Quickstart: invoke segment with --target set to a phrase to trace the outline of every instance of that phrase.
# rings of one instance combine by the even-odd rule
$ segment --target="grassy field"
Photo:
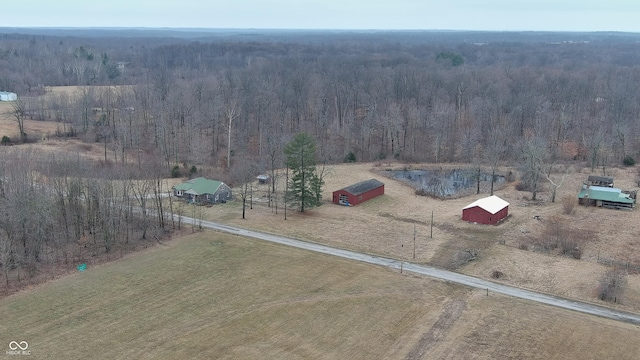
[[[53,120],[41,121],[26,119],[24,121],[25,132],[29,135],[31,139],[42,140],[48,144],[47,148],[51,151],[60,151],[59,147],[67,148],[66,150],[75,151],[74,146],[70,146],[69,143],[80,146],[80,142],[76,140],[69,140],[63,147],[61,141],[52,141],[43,139],[51,139],[57,130],[62,130],[64,125]],[[38,98],[44,100],[59,96],[64,96],[72,98],[79,96],[82,91],[90,91],[97,92],[109,90],[115,92],[120,92],[127,91],[132,87],[128,86],[54,86],[49,88],[51,91]],[[12,102],[0,102],[0,136],[18,137],[19,133]],[[57,144],[59,146],[51,146]]]
[[[589,174],[588,169],[572,167],[558,193],[556,203],[550,203],[549,192],[540,192],[538,202],[529,201],[530,193],[516,190],[513,183],[495,193],[510,203],[508,220],[496,226],[486,226],[461,222],[461,209],[487,193],[455,199],[440,200],[416,195],[409,186],[381,175],[380,170],[407,166],[402,164],[340,164],[332,167],[331,173],[325,180],[324,205],[301,214],[290,210],[285,222],[282,206],[277,213],[264,202],[265,185],[258,186],[254,194],[258,200],[251,209],[247,209],[246,220],[241,220],[241,204],[234,202],[198,210],[203,218],[261,231],[269,232],[364,252],[447,268],[490,280],[494,269],[505,274],[498,282],[640,313],[640,274],[630,271],[626,276],[626,289],[616,304],[599,300],[597,290],[601,280],[610,267],[599,263],[598,259],[614,259],[623,264],[640,264],[640,255],[637,251],[640,246],[638,211],[620,211],[591,207],[575,207],[573,215],[564,215],[560,199],[567,196],[575,201],[578,190]],[[543,238],[546,225],[562,220],[566,227],[591,236],[581,242],[582,258],[577,260],[559,253],[558,249],[543,252],[535,251],[530,244]],[[385,183],[385,195],[354,207],[331,205],[331,192],[356,182],[374,177]],[[616,186],[630,190],[637,189],[635,168],[608,169],[615,178]],[[469,263],[462,257],[468,249],[477,252],[477,258]],[[461,167],[466,165],[409,165],[414,168],[440,166]],[[434,214],[433,238],[430,225],[432,210]],[[416,233],[415,259],[413,255],[414,228]]]
[[[13,137],[18,137],[19,133],[16,119],[14,115],[13,102],[0,102],[0,137],[4,136]],[[25,132],[36,139],[41,139],[44,134],[54,134],[60,125],[60,124],[54,121],[38,121],[26,119],[24,120]]]
[[[496,359],[500,358],[529,359],[634,359],[640,351],[640,329],[634,326],[517,300],[390,270],[280,246],[212,232],[200,232],[112,263],[98,266],[0,300],[0,342],[27,341],[33,358],[66,359],[108,359],[125,358],[148,359],[303,359]]]

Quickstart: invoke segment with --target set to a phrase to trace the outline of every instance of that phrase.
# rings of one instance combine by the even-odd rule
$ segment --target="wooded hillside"
[[[359,162],[391,157],[408,161],[450,162],[454,161],[490,163],[495,157],[508,161],[517,160],[522,140],[536,138],[548,158],[586,159],[592,166],[604,162],[621,163],[626,156],[637,157],[640,147],[637,118],[640,107],[640,49],[637,34],[613,33],[508,33],[461,32],[336,32],[252,31],[189,33],[172,32],[79,31],[75,37],[70,30],[57,35],[0,35],[0,88],[19,93],[26,116],[68,122],[67,135],[87,134],[86,140],[102,142],[118,154],[139,148],[156,153],[168,163],[225,164],[228,149],[233,160],[251,158],[265,167],[270,149],[281,147],[291,135],[305,130],[316,138],[323,162],[340,162],[351,151]],[[127,90],[86,88],[78,93],[37,98],[51,85],[132,85]]]

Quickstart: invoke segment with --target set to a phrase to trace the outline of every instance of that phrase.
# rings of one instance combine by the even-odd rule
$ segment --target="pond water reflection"
[[[403,181],[409,184],[417,190],[421,190],[426,194],[437,197],[456,197],[470,194],[474,192],[477,186],[477,171],[472,169],[456,169],[452,170],[391,170],[387,171],[392,178]],[[481,188],[486,188],[487,184],[490,186],[492,174],[481,172],[480,175]],[[494,187],[497,189],[497,184],[503,184],[507,181],[503,175],[495,175]]]

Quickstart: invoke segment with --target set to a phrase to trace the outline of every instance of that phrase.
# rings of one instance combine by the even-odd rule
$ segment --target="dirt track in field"
[[[426,354],[440,342],[445,338],[454,323],[462,314],[466,306],[465,300],[453,300],[445,305],[438,319],[425,334],[424,333],[418,342],[405,358],[407,360],[413,360],[424,359]]]

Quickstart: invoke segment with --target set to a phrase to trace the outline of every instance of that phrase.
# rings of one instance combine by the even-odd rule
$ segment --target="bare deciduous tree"
[[[557,191],[562,185],[566,179],[568,175],[568,170],[567,166],[560,166],[561,169],[558,180],[555,169],[556,165],[552,163],[548,165],[542,165],[541,172],[547,180],[552,186],[552,191],[551,202],[555,203]]]
[[[230,166],[231,154],[232,150],[231,149],[231,145],[232,125],[234,120],[238,117],[236,103],[231,104],[225,109],[225,113],[227,122],[227,132],[228,136],[227,140],[227,170]]]
[[[238,194],[242,201],[242,218],[245,219],[246,207],[246,203],[248,199],[252,196],[253,184],[256,177],[257,169],[256,163],[248,162],[242,163],[244,164],[235,165],[232,173],[232,177],[234,182],[240,184],[240,190]]]
[[[24,123],[26,115],[26,103],[21,99],[12,102],[13,114],[16,122],[17,122],[20,140],[24,143],[27,139],[27,135],[25,129],[25,125]]]
[[[520,141],[519,146],[520,155],[522,162],[523,176],[523,180],[532,194],[532,200],[536,200],[539,189],[539,180],[546,155],[546,141],[542,138],[536,135],[532,135]]]

